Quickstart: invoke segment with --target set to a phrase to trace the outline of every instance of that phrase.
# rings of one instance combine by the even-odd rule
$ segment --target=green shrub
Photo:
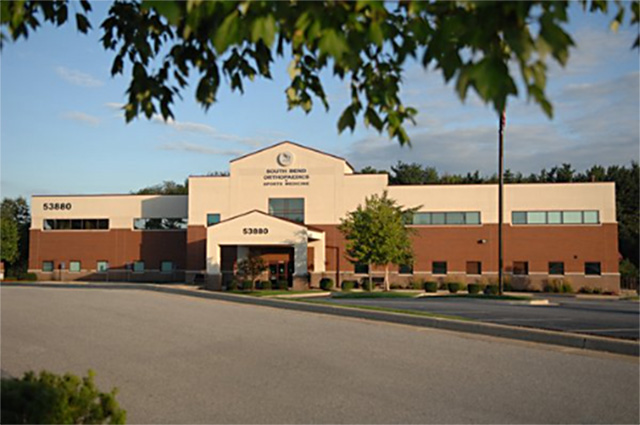
[[[561,279],[550,279],[552,280],[547,280],[543,288],[544,293],[545,292],[552,293],[557,293],[561,291],[562,281]]]
[[[571,283],[567,280],[565,280],[561,283],[560,290],[563,293],[573,293],[573,289]]]
[[[447,287],[450,293],[456,293],[460,290],[462,286],[460,283],[456,282],[449,282],[447,285]]]
[[[375,284],[368,279],[370,278],[362,278],[360,282],[360,286],[363,290],[368,291],[372,291],[373,287],[374,289]]]
[[[277,286],[278,290],[288,290],[288,281],[284,280],[280,280],[277,282]]]
[[[467,285],[467,289],[469,294],[477,294],[480,292],[481,288],[479,284],[475,284],[471,283]]]
[[[431,281],[427,281],[424,285],[424,289],[426,292],[433,293],[437,292],[439,284],[438,283],[438,282]]]
[[[348,292],[348,291],[352,291],[355,287],[356,286],[356,282],[352,280],[346,280],[342,282],[341,287],[342,290]]]
[[[498,295],[499,293],[499,285],[494,284],[490,284],[486,286],[483,291],[485,295]]]
[[[390,289],[395,290],[399,289],[403,289],[402,285],[398,283],[390,283]]]
[[[598,287],[596,287],[592,288],[593,295],[594,294],[602,294],[603,292],[602,288]]]
[[[411,288],[411,289],[418,290],[423,290],[424,288],[425,283],[424,279],[411,279],[409,283]]]
[[[272,288],[272,284],[270,280],[260,281],[260,286],[262,290],[271,290]]]
[[[238,282],[234,277],[229,283],[227,287],[227,290],[232,291],[234,291],[238,289]]]
[[[249,291],[247,290],[252,290],[253,286],[252,287],[252,282],[249,280],[246,280],[242,281],[242,290]]]
[[[37,274],[30,272],[28,273],[26,273],[24,277],[24,280],[31,281],[37,281],[38,279],[38,278]]]
[[[322,278],[320,281],[320,288],[325,291],[328,291],[332,289],[334,285],[334,283],[332,279],[328,278]]]
[[[94,372],[89,369],[88,376],[81,379],[71,373],[60,376],[43,370],[38,377],[32,372],[27,372],[22,379],[2,379],[1,386],[1,402],[2,406],[1,423],[25,424],[36,423],[64,424],[103,423],[124,424],[126,420],[126,411],[120,408],[115,398],[118,390],[114,388],[110,393],[102,393],[94,385]]]
[[[587,287],[581,287],[579,291],[581,293],[585,294],[589,294],[593,293],[593,290],[591,288]]]

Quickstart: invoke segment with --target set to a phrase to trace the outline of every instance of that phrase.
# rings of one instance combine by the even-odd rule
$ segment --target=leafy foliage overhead
[[[285,90],[288,106],[310,112],[314,101],[330,106],[319,74],[329,68],[337,78],[349,81],[351,100],[339,118],[337,130],[354,129],[358,119],[404,144],[410,142],[404,123],[412,122],[417,110],[402,103],[400,90],[407,59],[412,57],[426,67],[439,71],[447,82],[452,81],[459,97],[464,101],[470,88],[499,112],[505,108],[508,96],[517,96],[518,89],[513,71],[518,70],[520,82],[528,97],[537,103],[550,118],[554,112],[546,95],[547,69],[549,58],[565,66],[574,42],[566,30],[569,1],[486,2],[482,1],[403,1],[386,3],[378,1],[250,1],[228,2],[190,0],[184,1],[115,1],[101,25],[103,47],[115,53],[111,75],[130,73],[131,78],[124,112],[127,122],[142,114],[149,118],[158,112],[166,119],[173,118],[172,104],[185,88],[192,73],[197,74],[196,99],[206,110],[216,101],[221,80],[228,82],[232,90],[243,92],[246,81],[258,78],[270,78],[274,55],[291,58],[289,67],[290,85]],[[1,2],[2,40],[24,38],[44,21],[62,26],[68,19],[70,3],[66,0]],[[611,26],[614,30],[624,23],[625,15],[630,10],[630,24],[639,24],[638,2],[608,2],[604,0],[581,0],[583,10],[606,13],[615,8]],[[89,1],[81,0],[75,14],[76,29],[84,33],[92,27],[87,16],[91,9]]]

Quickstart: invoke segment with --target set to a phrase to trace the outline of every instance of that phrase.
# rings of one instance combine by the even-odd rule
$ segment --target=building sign
[[[263,186],[309,186],[309,175],[306,168],[285,168],[279,169],[275,168],[266,169],[263,179]]]
[[[72,208],[72,204],[70,203],[44,203],[43,206],[43,210],[71,210]]]
[[[265,227],[253,228],[255,227],[246,227],[242,229],[242,233],[245,235],[265,235],[269,233],[269,229]]]

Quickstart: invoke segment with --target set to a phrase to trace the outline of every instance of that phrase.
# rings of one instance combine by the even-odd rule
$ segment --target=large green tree
[[[438,70],[447,82],[451,80],[459,97],[464,101],[470,89],[499,113],[505,109],[508,97],[518,95],[517,79],[529,98],[538,103],[548,116],[552,117],[552,105],[546,94],[548,62],[552,60],[564,66],[574,42],[567,30],[569,1],[532,1],[504,2],[474,1],[402,1],[385,3],[378,1],[244,1],[232,2],[190,0],[186,1],[115,1],[101,25],[103,48],[114,51],[111,75],[130,73],[127,103],[124,112],[127,122],[142,114],[149,118],[159,112],[166,120],[173,117],[172,107],[175,97],[180,95],[193,73],[197,76],[195,99],[206,109],[216,102],[220,82],[228,82],[232,90],[242,91],[247,80],[271,77],[274,55],[289,58],[290,85],[285,90],[288,106],[310,112],[314,100],[329,108],[321,76],[323,70],[330,69],[336,78],[347,80],[350,88],[350,102],[339,118],[338,130],[353,129],[358,119],[404,144],[409,142],[404,123],[412,122],[417,111],[401,101],[400,89],[408,59],[413,58],[425,68]],[[92,27],[88,18],[92,6],[88,0],[79,0],[80,7],[69,7],[69,0],[21,0],[0,2],[1,40],[25,38],[44,21],[64,25],[74,11],[78,31],[86,32]],[[605,0],[581,0],[583,10],[608,13],[613,8],[612,29],[627,21],[637,25],[640,21],[638,2],[609,2]]]
[[[8,274],[18,277],[27,272],[29,251],[29,232],[31,221],[29,206],[24,197],[19,197],[14,199],[8,198],[3,198],[0,208],[0,215],[2,219],[2,260],[7,262]],[[17,251],[13,256],[14,235],[15,228],[15,243]],[[5,228],[7,233],[5,240]],[[5,246],[8,251],[5,253]]]
[[[380,196],[376,194],[366,198],[364,206],[360,205],[355,211],[349,212],[341,222],[339,228],[347,240],[347,253],[354,263],[361,263],[379,266],[384,266],[385,273],[384,282],[384,289],[389,291],[389,264],[411,264],[413,260],[413,254],[411,238],[411,229],[405,226],[405,217],[417,209],[405,210],[389,197],[386,191]]]

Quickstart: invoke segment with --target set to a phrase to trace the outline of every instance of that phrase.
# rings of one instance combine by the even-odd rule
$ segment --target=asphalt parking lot
[[[29,369],[84,374],[89,367],[96,371],[99,388],[119,387],[118,401],[128,412],[127,423],[638,423],[639,369],[637,358],[414,327],[138,290],[1,287],[2,370],[16,377]]]
[[[629,339],[640,339],[640,305],[637,301],[617,300],[585,299],[545,294],[536,297],[549,299],[551,305],[529,305],[513,304],[503,301],[455,298],[442,298],[426,297],[414,299],[345,299],[328,298],[324,299],[339,304],[360,305],[419,311],[457,316],[486,322],[573,332]]]

